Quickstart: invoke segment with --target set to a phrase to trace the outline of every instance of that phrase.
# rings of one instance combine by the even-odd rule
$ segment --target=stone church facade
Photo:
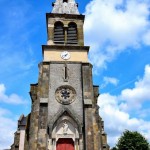
[[[88,61],[89,46],[84,46],[84,34],[83,29],[84,19],[84,15],[79,14],[78,5],[74,0],[57,0],[53,5],[52,13],[46,13],[47,29],[47,38],[48,36],[47,45],[42,45],[43,60],[39,65],[39,72],[38,83],[30,85],[30,95],[32,102],[31,113],[27,116],[22,115],[18,121],[18,129],[15,133],[14,143],[11,147],[11,150],[109,150],[109,147],[107,143],[107,136],[104,130],[104,123],[98,112],[97,99],[99,95],[99,87],[94,85],[92,81],[92,66]]]

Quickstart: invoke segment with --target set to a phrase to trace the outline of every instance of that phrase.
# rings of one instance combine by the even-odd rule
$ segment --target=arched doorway
[[[61,138],[57,141],[56,150],[74,150],[74,141],[70,138]]]

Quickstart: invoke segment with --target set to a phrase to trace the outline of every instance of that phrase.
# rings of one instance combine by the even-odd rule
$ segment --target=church
[[[107,143],[107,135],[104,130],[104,123],[102,119],[99,115],[99,108],[97,104],[97,100],[99,95],[99,86],[93,85],[92,76],[92,64],[89,63],[88,58],[88,54],[90,47],[84,45],[84,33],[83,28],[85,16],[79,13],[78,8],[78,4],[73,0],[56,0],[52,5],[53,7],[52,12],[46,14],[47,36],[47,44],[42,46],[43,61],[39,63],[39,74],[37,84],[30,84],[30,95],[32,103],[31,111],[27,116],[21,115],[18,121],[18,128],[14,135],[14,142],[11,147],[11,150],[109,150],[109,146]]]

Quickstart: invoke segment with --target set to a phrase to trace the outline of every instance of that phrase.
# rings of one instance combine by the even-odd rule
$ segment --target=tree
[[[142,135],[136,131],[134,132],[127,130],[124,132],[123,133],[123,134],[119,139],[117,144],[116,145],[117,150],[150,150],[149,148],[149,144],[145,138],[142,136],[144,135]]]
[[[116,149],[118,148],[114,147],[110,150],[118,150]]]

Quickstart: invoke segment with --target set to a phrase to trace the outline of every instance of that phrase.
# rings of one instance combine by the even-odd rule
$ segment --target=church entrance
[[[72,139],[70,138],[60,138],[57,142],[56,150],[74,150],[74,143]]]

